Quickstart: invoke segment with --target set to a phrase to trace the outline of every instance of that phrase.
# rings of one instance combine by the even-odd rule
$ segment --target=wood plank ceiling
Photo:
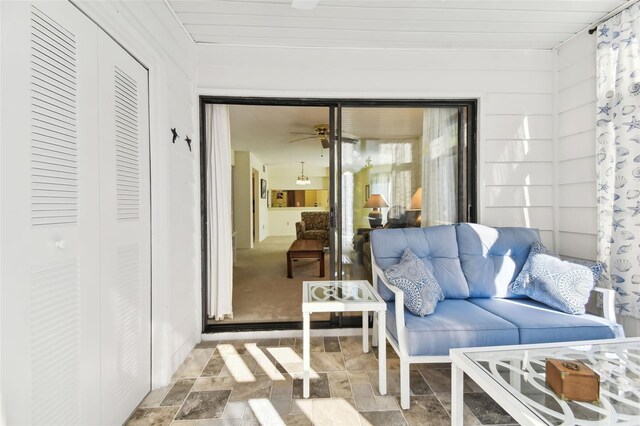
[[[198,1],[168,0],[180,20],[196,42],[224,45],[303,47],[426,49],[552,49],[623,4],[634,2],[619,0],[578,0],[529,1],[509,0],[496,1],[418,0],[321,0],[313,10],[299,10],[291,7],[291,0],[204,0]]]

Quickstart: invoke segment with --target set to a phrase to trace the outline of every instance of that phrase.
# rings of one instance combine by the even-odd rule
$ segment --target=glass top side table
[[[366,354],[369,350],[368,312],[373,311],[377,316],[378,336],[386,336],[386,304],[376,292],[368,281],[362,280],[344,280],[342,281],[303,281],[303,299],[302,303],[303,323],[303,394],[304,398],[309,398],[310,352],[310,314],[317,312],[362,312],[362,336],[363,350]],[[379,388],[381,396],[386,394],[386,340],[381,338],[381,343],[378,348],[379,378]]]

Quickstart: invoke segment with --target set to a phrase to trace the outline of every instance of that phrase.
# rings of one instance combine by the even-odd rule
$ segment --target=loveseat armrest
[[[296,239],[304,239],[304,233],[306,230],[306,225],[304,221],[300,221],[295,223],[296,233]]]
[[[372,279],[374,283],[374,287],[378,292],[378,285],[384,285],[390,292],[394,293],[395,315],[395,320],[398,345],[402,352],[407,353],[407,348],[405,338],[404,298],[404,293],[400,289],[389,282],[381,268],[376,264],[372,254]]]
[[[614,290],[600,287],[594,287],[592,291],[597,292],[602,294],[603,304],[603,310],[604,318],[612,322],[616,322],[615,305],[615,294],[616,294]]]

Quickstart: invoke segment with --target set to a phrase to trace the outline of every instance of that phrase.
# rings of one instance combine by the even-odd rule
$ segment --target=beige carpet
[[[329,275],[329,256],[325,253],[325,278],[319,278],[319,261],[311,259],[300,259],[293,262],[293,279],[287,278],[286,253],[295,237],[269,237],[259,243],[255,244],[253,249],[239,249],[234,267],[233,308],[234,318],[225,320],[221,323],[240,323],[282,321],[301,321],[302,281],[327,280]],[[328,319],[329,314],[314,314],[311,320],[319,320]]]

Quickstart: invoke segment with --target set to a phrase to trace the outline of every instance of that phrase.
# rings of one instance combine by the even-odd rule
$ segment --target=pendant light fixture
[[[301,162],[301,174],[297,179],[296,184],[301,185],[307,185],[311,184],[310,179],[306,176],[304,174],[304,162]]]

